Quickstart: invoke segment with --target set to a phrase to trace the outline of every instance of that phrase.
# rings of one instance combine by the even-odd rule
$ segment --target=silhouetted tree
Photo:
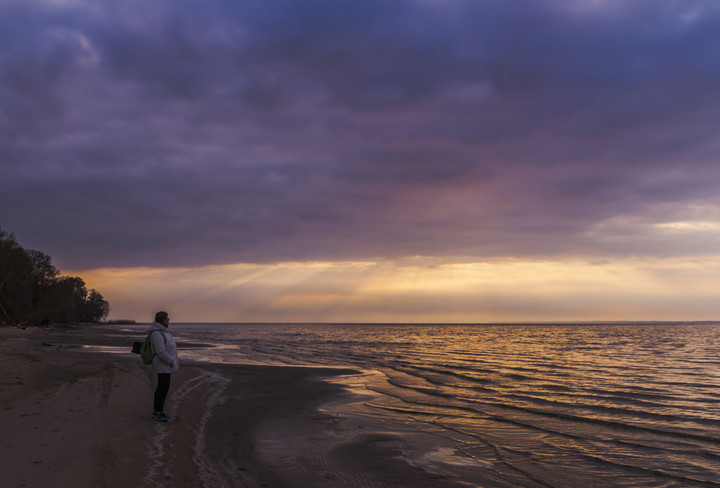
[[[52,263],[50,256],[36,250],[24,250],[17,242],[14,236],[0,229],[0,321],[9,323],[50,321],[55,322],[98,322],[106,318],[109,312],[109,305],[96,290],[87,291],[84,281],[78,277],[58,277],[59,272]]]
[[[85,301],[87,297],[87,292],[84,281],[78,277],[61,277],[51,286],[51,294],[54,298],[54,308],[52,317],[48,320],[62,322],[78,322],[82,320]]]
[[[4,321],[16,322],[27,319],[32,307],[32,263],[29,257],[17,242],[14,236],[0,229],[0,318]]]
[[[88,322],[99,322],[106,318],[109,313],[110,308],[108,303],[98,291],[91,289],[85,302],[84,316],[82,320]]]
[[[52,260],[50,256],[42,252],[34,250],[27,250],[26,253],[29,257],[33,266],[33,276],[36,284],[46,286],[52,283],[56,279],[59,274],[59,270],[52,264]]]
[[[32,305],[31,316],[35,319],[43,320],[48,319],[40,306],[42,299],[50,290],[56,281],[60,271],[52,264],[52,260],[50,256],[39,251],[31,250],[26,251],[32,263]]]

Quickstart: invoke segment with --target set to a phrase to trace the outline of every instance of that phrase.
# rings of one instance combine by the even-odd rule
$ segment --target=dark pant
[[[162,412],[164,408],[164,404],[170,387],[171,374],[157,373],[158,379],[158,383],[154,395],[154,411]]]

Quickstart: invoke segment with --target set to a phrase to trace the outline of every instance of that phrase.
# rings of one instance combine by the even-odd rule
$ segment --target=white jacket
[[[157,333],[152,333],[151,338],[151,348],[155,356],[153,359],[152,366],[155,373],[172,373],[178,370],[179,365],[178,363],[177,346],[167,327],[154,321],[148,332],[152,332],[158,330],[164,333],[165,339],[163,339],[163,334]]]

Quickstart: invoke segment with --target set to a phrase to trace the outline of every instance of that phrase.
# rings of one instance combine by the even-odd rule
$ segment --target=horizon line
[[[179,325],[189,325],[206,324],[210,325],[221,324],[244,325],[516,325],[520,326],[525,325],[670,325],[674,324],[681,325],[699,325],[703,324],[712,325],[720,325],[720,320],[584,320],[582,321],[539,321],[529,322],[523,321],[501,322],[343,322],[301,321],[251,321],[243,322],[221,321],[180,321],[171,323]],[[128,321],[133,319],[112,319],[98,324],[109,325],[134,325],[118,323],[116,322]],[[133,321],[136,325],[151,324],[152,321]]]

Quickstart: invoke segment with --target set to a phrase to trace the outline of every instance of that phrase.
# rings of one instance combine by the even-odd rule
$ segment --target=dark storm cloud
[[[355,259],[417,255],[474,257],[633,254],[679,255],[684,249],[643,232],[646,226],[689,215],[683,208],[720,205],[716,195],[720,90],[720,8],[711,2],[689,0],[617,2],[565,1],[281,1],[257,2],[180,0],[155,2],[10,1],[0,4],[0,227],[15,232],[23,245],[43,249],[64,266],[183,265],[313,259]],[[634,230],[605,224],[634,221]],[[696,242],[687,252],[700,253],[704,246]]]

